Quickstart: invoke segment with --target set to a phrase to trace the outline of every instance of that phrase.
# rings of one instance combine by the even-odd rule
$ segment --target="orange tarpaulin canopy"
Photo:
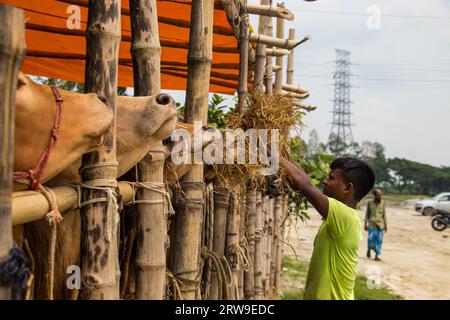
[[[0,0],[0,3],[6,3],[25,10],[26,22],[26,36],[27,54],[22,67],[22,71],[29,74],[80,82],[84,82],[84,74],[86,49],[85,32],[88,15],[88,0],[75,0],[71,1],[57,0]],[[191,1],[179,0],[157,0],[159,31],[161,46],[161,85],[162,89],[179,90],[186,90],[187,66]],[[234,94],[238,86],[238,75],[239,63],[238,42],[227,19],[226,12],[220,7],[220,1],[216,1],[214,14],[213,55],[211,77],[210,92],[229,94]],[[118,86],[133,87],[133,80],[132,61],[130,52],[131,40],[131,29],[129,13],[129,1],[122,0],[122,17],[121,21],[122,39],[120,47]],[[72,5],[76,5],[80,9],[81,17],[81,29],[69,29],[67,23],[73,12],[68,8]]]

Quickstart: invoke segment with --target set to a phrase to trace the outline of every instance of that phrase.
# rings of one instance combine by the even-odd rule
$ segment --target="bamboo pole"
[[[265,53],[266,45],[261,43],[258,43],[256,49],[256,60],[254,70],[254,75],[253,84],[254,90],[256,90],[261,92],[265,92],[264,79],[265,71],[266,57]]]
[[[214,219],[213,242],[213,252],[217,254],[218,257],[223,257],[225,253],[225,247],[228,212],[230,204],[229,202],[230,198],[230,194],[229,190],[225,188],[217,182],[215,182],[214,189]],[[218,278],[218,270],[212,267],[211,281],[209,297],[212,300],[216,300],[223,296],[223,291],[219,292],[227,285],[222,281],[220,284]]]
[[[117,229],[119,216],[117,210],[115,190],[117,172],[116,151],[116,102],[118,57],[121,33],[121,26],[120,15],[121,1],[117,0],[105,1],[89,1],[89,11],[86,38],[85,92],[93,92],[103,96],[107,99],[108,105],[114,113],[114,120],[111,129],[105,136],[104,145],[97,151],[84,155],[82,163],[84,169],[81,174],[83,183],[103,188],[105,190],[89,189],[83,189],[83,201],[94,200],[100,198],[108,198],[108,202],[103,201],[84,206],[81,210],[82,226],[81,247],[82,251],[81,256],[82,285],[80,298],[89,300],[118,299],[120,271],[118,256]]]
[[[173,247],[174,251],[172,272],[184,285],[180,288],[184,299],[194,299],[199,283],[199,267],[202,219],[203,197],[204,184],[203,179],[203,165],[200,161],[196,161],[191,170],[182,178],[181,185],[186,196],[186,201],[180,204],[176,220],[176,239]],[[212,56],[212,39],[214,0],[193,0],[191,11],[191,28],[188,55],[188,72],[187,91],[185,105],[185,121],[190,124],[200,120],[203,125],[207,123],[208,97],[209,82]]]
[[[283,84],[282,87],[283,90],[293,93],[302,94],[308,94],[309,92],[309,90],[305,88],[300,86],[296,86],[291,84]]]
[[[130,11],[132,44],[131,45],[131,52],[133,63],[133,75],[135,96],[146,96],[155,94],[160,92],[160,68],[161,48],[159,40],[158,20],[156,0],[129,0]]]
[[[266,56],[265,79],[265,83],[266,93],[271,94],[273,89],[272,64],[273,59],[271,55],[268,55],[272,49],[272,54],[274,49],[272,46],[268,45],[265,52]],[[261,16],[260,18],[259,33],[269,36],[273,36],[273,30],[272,17]],[[261,0],[261,5],[270,5],[270,0]]]
[[[308,98],[310,94],[309,93],[309,92],[304,94],[300,94],[291,92],[282,91],[281,93],[285,94],[294,98],[302,100]]]
[[[289,56],[292,51],[291,50],[283,49],[271,48],[267,48],[266,51],[266,55],[269,56],[275,56],[275,57],[279,56],[283,56],[287,55]]]
[[[0,23],[2,24],[0,30],[0,142],[0,242],[0,262],[3,262],[9,255],[13,244],[12,233],[12,197],[13,183],[12,179],[14,156],[14,137],[15,93],[17,86],[17,76],[25,54],[25,32],[24,13],[22,9],[17,9],[5,4],[0,4]],[[0,282],[0,300],[9,300],[12,298],[11,293],[11,285]]]
[[[277,231],[275,225],[276,221],[275,212],[275,206],[276,198],[271,198],[272,202],[270,206],[272,220],[271,223],[271,236],[270,241],[271,239],[270,248],[271,252],[270,267],[270,293],[271,297],[273,297],[275,290],[274,291],[275,285],[275,276],[276,254],[276,242],[275,235]]]
[[[288,56],[287,61],[287,68],[286,81],[288,85],[293,85],[294,81],[294,63],[295,57],[293,49]],[[289,31],[289,37],[287,37],[291,40],[294,40],[295,38],[296,29],[294,28],[290,28]],[[283,85],[283,89],[286,90],[284,86]]]
[[[290,21],[294,20],[295,17],[293,12],[285,8],[275,7],[273,7],[269,5],[259,5],[247,4],[247,13],[252,14],[263,16],[273,17],[280,18]]]
[[[267,45],[271,45],[275,47],[287,49],[291,50],[310,39],[309,36],[305,36],[302,40],[296,40],[282,39],[271,37],[256,33],[252,32],[251,32],[249,36],[249,41],[253,43],[261,43]]]
[[[282,67],[277,65],[272,65],[272,71],[276,71],[282,69]]]
[[[242,113],[245,108],[247,93],[248,95],[248,47],[249,43],[248,39],[249,29],[249,23],[248,16],[246,15],[241,19],[240,26],[240,39],[239,43],[240,53],[239,81],[238,98],[238,113]]]
[[[277,70],[275,76],[275,83],[274,88],[275,92],[281,92],[282,88],[283,78],[283,74],[282,70]],[[277,38],[282,39],[284,38],[284,19],[277,18],[277,27],[276,34]],[[276,64],[280,66],[283,66],[283,56],[277,56],[276,59]],[[284,8],[285,7],[284,3],[281,3],[276,5],[280,8]],[[286,40],[289,41],[293,41],[291,40]]]
[[[167,214],[165,210],[167,200],[162,192],[166,192],[163,186],[164,168],[165,159],[163,151],[156,148],[139,163],[139,181],[153,184],[157,188],[138,190],[137,199],[141,203],[137,205],[138,226],[137,231],[136,266],[137,273],[136,292],[136,298],[142,300],[163,300],[165,284],[166,260]],[[156,0],[130,0],[130,12],[132,35],[131,53],[133,58],[133,71],[135,96],[147,96],[156,94],[160,92],[160,66],[161,48],[159,40],[158,20]],[[161,144],[159,149],[163,148]]]
[[[254,267],[254,300],[263,300],[263,285],[262,281],[263,263],[263,255],[264,251],[263,242],[263,237],[264,233],[263,228],[262,199],[261,191],[259,189],[256,193],[256,202],[255,225],[255,236]]]
[[[230,293],[229,300],[235,300],[239,297],[236,296],[238,282],[237,284],[237,253],[236,249],[239,245],[239,229],[240,225],[238,212],[237,199],[237,195],[232,192],[230,201],[231,200],[233,204],[228,213],[227,221],[226,244],[225,252],[227,260],[230,265],[231,269],[231,276],[232,284],[230,289]]]
[[[270,198],[269,209],[269,213],[268,211],[269,216],[268,239],[268,250],[267,248],[268,256],[268,272],[267,277],[268,281],[268,288],[266,296],[271,298],[273,295],[273,288],[275,272],[275,257],[273,248],[274,246],[274,204],[275,202],[273,198]]]
[[[232,28],[235,36],[239,41],[240,30],[238,28],[238,24],[235,18],[240,16],[240,12],[242,9],[242,4],[237,4],[235,1],[231,0],[221,0],[221,4],[223,9],[226,13],[229,24]],[[255,63],[256,58],[255,57],[255,51],[251,45],[252,44],[248,43],[248,53],[249,63],[251,64]]]
[[[43,194],[37,191],[26,191],[14,192],[12,195],[12,224],[15,226],[40,220],[45,218],[45,216],[50,210],[48,201]],[[73,209],[79,209],[78,202],[79,197],[77,189],[73,187],[66,186],[51,188],[56,196],[58,207],[61,213],[64,213]],[[118,186],[121,197],[124,204],[131,202],[133,195],[133,188],[128,182],[119,182]]]
[[[271,219],[270,214],[271,214],[270,210],[271,200],[268,195],[263,197],[263,206],[264,228],[264,250],[263,273],[263,280],[262,278],[263,286],[263,294],[266,299],[269,295],[270,271],[271,250],[270,243],[271,232],[270,227]]]
[[[247,217],[246,232],[249,248],[249,256],[252,264],[252,268],[244,273],[244,296],[246,300],[254,300],[254,294],[255,276],[254,272],[255,250],[255,244],[256,202],[256,192],[253,186],[249,185],[247,189],[247,194],[245,202],[246,206]]]
[[[275,198],[274,217],[274,242],[276,250],[275,249],[274,265],[275,269],[274,270],[274,293],[278,298],[281,293],[280,288],[281,290],[281,272],[282,256],[281,247],[282,249],[281,240],[281,229],[280,225],[283,217],[283,213],[282,200],[283,196],[280,195]]]
[[[239,225],[239,245],[242,249],[246,249],[248,243],[246,236],[246,215],[247,211],[245,207],[246,201],[246,193],[242,190],[239,191],[240,199],[238,203]],[[239,296],[241,300],[245,298],[244,287],[244,274],[245,270],[243,265],[240,265],[238,272],[238,286]]]

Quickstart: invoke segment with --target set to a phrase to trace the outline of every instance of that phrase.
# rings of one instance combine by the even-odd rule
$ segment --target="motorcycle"
[[[433,218],[431,222],[432,228],[437,231],[441,231],[445,230],[450,223],[450,213],[441,210],[437,210],[437,212],[433,217]]]

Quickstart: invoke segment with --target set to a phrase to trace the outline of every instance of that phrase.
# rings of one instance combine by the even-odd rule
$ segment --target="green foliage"
[[[401,193],[434,195],[440,192],[450,190],[450,167],[441,167],[441,168],[400,158],[394,158],[388,160],[387,164],[392,172],[394,178],[393,179],[398,192]]]
[[[208,125],[209,125],[218,129],[225,129],[227,124],[226,119],[226,115],[230,112],[234,112],[235,108],[231,107],[222,104],[227,99],[217,94],[213,94],[209,102],[208,107]],[[184,116],[185,110],[185,106],[177,102],[177,109],[179,114]]]
[[[354,292],[355,296],[355,300],[401,300],[402,298],[394,293],[389,289],[385,287],[380,287],[379,289],[375,288],[369,289],[367,285],[367,278],[358,276],[356,279],[355,284]]]
[[[308,144],[306,144],[298,137],[293,137],[290,141],[290,154],[292,159],[300,164],[300,165],[310,177],[312,183],[320,188],[322,181],[326,178],[330,171],[329,166],[334,159],[334,157],[325,153],[325,147],[310,140]],[[290,213],[298,217],[304,221],[309,218],[307,211],[309,204],[305,197],[296,193],[290,193],[289,197]]]

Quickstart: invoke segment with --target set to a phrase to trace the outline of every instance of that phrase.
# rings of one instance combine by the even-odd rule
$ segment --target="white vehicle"
[[[444,192],[446,193],[441,193],[437,195],[430,199],[418,201],[415,205],[415,210],[422,213],[422,215],[433,215],[436,211],[437,210],[445,211],[446,212],[450,212],[450,192]]]

